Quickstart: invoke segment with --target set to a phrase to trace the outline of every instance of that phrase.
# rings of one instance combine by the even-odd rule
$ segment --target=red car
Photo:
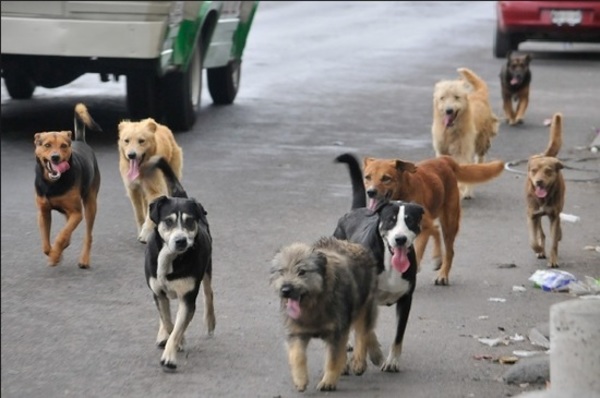
[[[494,55],[499,58],[505,57],[509,51],[517,50],[520,43],[530,40],[568,42],[600,42],[600,1],[496,1],[497,25],[494,42]]]

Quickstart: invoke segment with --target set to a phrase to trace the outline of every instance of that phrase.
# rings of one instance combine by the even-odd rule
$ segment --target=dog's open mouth
[[[388,249],[392,255],[391,262],[394,269],[401,273],[405,273],[409,269],[410,265],[410,261],[408,257],[408,249],[403,246],[400,247],[396,246],[394,247],[388,246]]]
[[[510,85],[517,85],[521,83],[521,79],[518,77],[512,77],[510,81]]]
[[[379,201],[377,198],[369,198],[367,207],[371,210],[375,210]]]
[[[548,193],[546,189],[545,188],[540,186],[536,186],[535,189],[535,194],[538,198],[542,199],[546,197]]]
[[[139,177],[140,173],[140,167],[141,159],[136,158],[134,159],[130,159],[129,162],[129,169],[127,173],[127,178],[128,176],[129,181],[133,181]]]
[[[293,319],[298,319],[301,315],[302,310],[301,312],[300,299],[302,298],[295,299],[291,298],[287,298],[285,303],[286,305],[286,311],[288,315],[289,316]]]
[[[48,175],[51,180],[57,180],[61,177],[62,173],[63,173],[70,169],[70,165],[67,161],[63,161],[57,164],[55,164],[51,161],[45,160],[45,165],[48,172]]]
[[[447,129],[447,127],[451,127],[453,126],[458,114],[458,111],[457,111],[450,114],[445,114],[444,119],[444,124]]]

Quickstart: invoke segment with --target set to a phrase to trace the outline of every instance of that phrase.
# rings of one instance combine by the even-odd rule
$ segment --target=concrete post
[[[550,309],[550,377],[551,385],[548,390],[522,394],[518,397],[537,398],[596,398],[600,397],[600,300],[592,299],[575,299],[552,305]]]

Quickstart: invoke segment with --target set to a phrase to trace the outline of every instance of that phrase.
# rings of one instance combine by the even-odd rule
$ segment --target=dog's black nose
[[[280,288],[282,297],[286,298],[290,298],[292,291],[292,286],[289,284],[285,284]]]
[[[542,180],[537,180],[535,183],[536,186],[539,187],[543,187],[543,183],[544,184]]]
[[[175,245],[178,250],[185,249],[187,245],[187,239],[184,237],[180,237],[175,240]]]
[[[59,154],[52,154],[51,157],[52,162],[57,163],[61,160],[59,159],[61,159]]]
[[[127,155],[128,158],[133,160],[134,159],[136,158],[136,153],[134,152],[129,152]]]
[[[452,108],[447,108],[445,111],[446,115],[452,115],[454,112]]]
[[[376,197],[377,193],[377,190],[375,189],[368,189],[366,192],[366,193],[369,198],[373,198]]]
[[[403,235],[400,235],[395,237],[395,243],[399,246],[400,246],[404,245],[407,241],[407,237]]]

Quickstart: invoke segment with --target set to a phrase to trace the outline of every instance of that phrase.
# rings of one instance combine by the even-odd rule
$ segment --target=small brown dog
[[[464,164],[477,162],[482,163],[491,145],[491,141],[497,134],[499,126],[499,120],[490,107],[488,87],[484,80],[468,68],[458,68],[461,79],[439,81],[435,86],[433,98],[433,119],[432,128],[433,148],[437,156],[446,155],[452,156],[457,162]],[[472,186],[461,183],[460,186],[462,198],[472,198]],[[472,87],[467,87],[467,83]]]
[[[523,123],[524,116],[529,102],[529,95],[531,79],[531,72],[530,67],[531,57],[529,54],[519,55],[509,51],[507,58],[507,62],[501,67],[500,78],[504,113],[506,121],[510,126]],[[513,107],[513,101],[516,102],[516,111]]]
[[[308,374],[306,350],[311,338],[321,338],[327,344],[327,350],[324,374],[316,389],[323,391],[331,391],[336,389],[337,382],[346,369],[346,350],[350,331],[354,329],[355,341],[352,359],[349,364],[352,371],[360,376],[367,368],[366,356],[368,352],[372,362],[379,365],[384,359],[374,330],[377,316],[377,304],[375,299],[377,283],[377,266],[374,258],[366,248],[359,244],[325,236],[312,245],[301,243],[294,243],[279,250],[272,261],[270,283],[280,298],[287,335],[288,358],[294,385],[298,391],[304,391],[308,384]]]
[[[434,238],[433,258],[435,269],[439,269],[435,285],[448,285],[454,254],[454,243],[459,230],[461,211],[461,206],[458,181],[471,184],[486,182],[500,175],[504,169],[504,161],[495,161],[478,164],[460,164],[451,157],[443,155],[436,158],[424,160],[416,164],[398,159],[381,159],[365,157],[363,161],[364,183],[369,202],[368,207],[374,209],[379,201],[387,199],[416,203],[424,207],[425,211],[421,223],[421,232],[415,240],[414,246],[419,267],[430,236]],[[436,220],[439,221],[444,242],[445,252],[442,257],[442,238]]]
[[[38,222],[41,235],[43,252],[48,256],[49,266],[56,266],[61,260],[63,251],[69,246],[72,234],[81,221],[85,216],[86,226],[83,247],[78,264],[80,268],[89,268],[92,242],[92,232],[97,210],[97,197],[100,185],[100,174],[96,158],[92,149],[85,141],[85,127],[99,131],[103,131],[91,117],[85,105],[80,103],[75,106],[74,117],[74,140],[71,131],[57,131],[36,133],[34,137],[36,164],[36,176],[35,180],[36,202],[38,210]],[[56,237],[54,243],[50,245],[51,213],[54,209],[65,215],[67,220],[64,227]]]
[[[168,127],[160,124],[150,117],[139,122],[125,121],[120,122],[118,126],[119,136],[118,142],[119,156],[119,169],[128,196],[132,204],[138,231],[138,240],[145,244],[154,226],[148,215],[148,205],[156,198],[165,195],[170,195],[166,181],[161,171],[149,173],[145,170],[144,164],[154,155],[160,155],[165,159],[179,180],[182,178],[183,158],[183,151],[177,144],[173,134]]]
[[[551,245],[550,257],[547,265],[552,268],[558,267],[558,244],[562,237],[560,221],[560,214],[563,209],[566,190],[564,179],[561,170],[563,166],[560,160],[556,157],[562,145],[562,114],[555,113],[550,128],[550,137],[548,146],[543,154],[531,156],[528,162],[526,188],[527,214],[530,246],[539,259],[546,259],[545,248],[545,237],[541,223],[542,216],[548,216],[550,223]]]

